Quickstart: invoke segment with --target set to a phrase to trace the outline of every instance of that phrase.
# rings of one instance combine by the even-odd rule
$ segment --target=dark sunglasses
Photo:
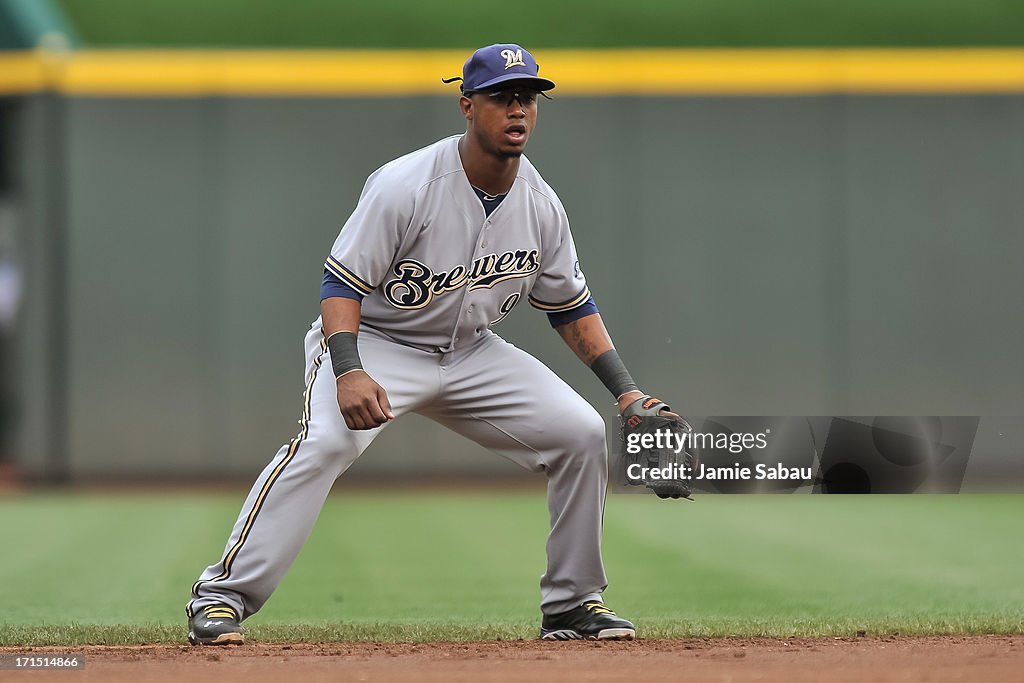
[[[540,92],[531,90],[517,90],[509,89],[487,93],[487,97],[493,102],[503,104],[507,107],[511,106],[514,101],[518,101],[521,106],[528,106],[536,103]]]
[[[511,106],[513,102],[518,101],[521,107],[525,107],[535,104],[540,96],[548,97],[543,93],[535,90],[509,88],[495,91],[470,91],[462,93],[466,96],[470,96],[476,94],[486,95],[490,101],[507,107]]]

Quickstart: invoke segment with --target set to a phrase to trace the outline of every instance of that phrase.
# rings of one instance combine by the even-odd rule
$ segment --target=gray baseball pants
[[[380,332],[363,326],[357,340],[365,371],[386,390],[395,416],[416,411],[531,471],[546,472],[551,531],[547,541],[547,569],[540,580],[542,612],[554,614],[574,608],[585,600],[598,599],[607,584],[601,556],[601,529],[607,482],[605,424],[598,412],[540,361],[487,330],[469,346],[446,353],[433,352],[397,343]],[[349,431],[340,413],[329,353],[318,321],[305,337],[307,381],[300,432],[290,443],[283,446],[255,482],[229,537],[222,558],[202,572],[186,610],[189,615],[207,604],[226,603],[245,619],[259,610],[277,587],[304,544],[335,480],[358,458],[384,426],[368,431]]]

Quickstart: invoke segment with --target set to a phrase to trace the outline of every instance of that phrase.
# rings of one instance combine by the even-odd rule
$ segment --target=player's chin
[[[498,147],[501,154],[507,157],[513,158],[517,158],[523,155],[526,145],[526,137],[521,142],[511,143],[507,143]]]

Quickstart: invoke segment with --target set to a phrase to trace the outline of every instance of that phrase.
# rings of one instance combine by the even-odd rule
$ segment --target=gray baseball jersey
[[[532,471],[547,475],[551,529],[547,544],[547,567],[540,581],[542,612],[555,615],[599,597],[607,584],[601,557],[601,525],[607,481],[607,459],[604,420],[582,397],[538,360],[488,330],[526,296],[535,307],[550,313],[581,310],[590,297],[561,202],[525,157],[521,157],[518,175],[503,202],[487,216],[462,168],[456,135],[387,164],[370,176],[354,211],[334,245],[325,267],[348,287],[363,295],[358,343],[364,370],[386,390],[395,417],[415,411]],[[243,619],[259,610],[285,575],[308,536],[333,483],[390,423],[371,430],[349,431],[340,412],[327,344],[319,318],[305,335],[306,385],[299,433],[279,450],[251,488],[219,561],[205,569],[194,585],[186,611],[191,618],[204,606],[227,604]],[[344,563],[339,563],[339,580],[344,582]]]
[[[558,197],[525,156],[521,157],[518,176],[503,201],[488,218],[467,179],[458,153],[459,136],[453,136],[384,165],[369,177],[355,209],[333,246],[325,268],[365,297],[362,302],[361,321],[402,343],[450,351],[473,341],[507,314],[524,296],[537,308],[550,313],[569,310],[585,302],[591,296],[579,264],[566,213]]]

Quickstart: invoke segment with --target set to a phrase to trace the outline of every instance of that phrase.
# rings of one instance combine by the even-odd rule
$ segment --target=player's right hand
[[[378,384],[363,370],[356,370],[343,375],[336,380],[338,406],[349,430],[366,430],[375,428],[394,418],[390,404],[385,390]]]

